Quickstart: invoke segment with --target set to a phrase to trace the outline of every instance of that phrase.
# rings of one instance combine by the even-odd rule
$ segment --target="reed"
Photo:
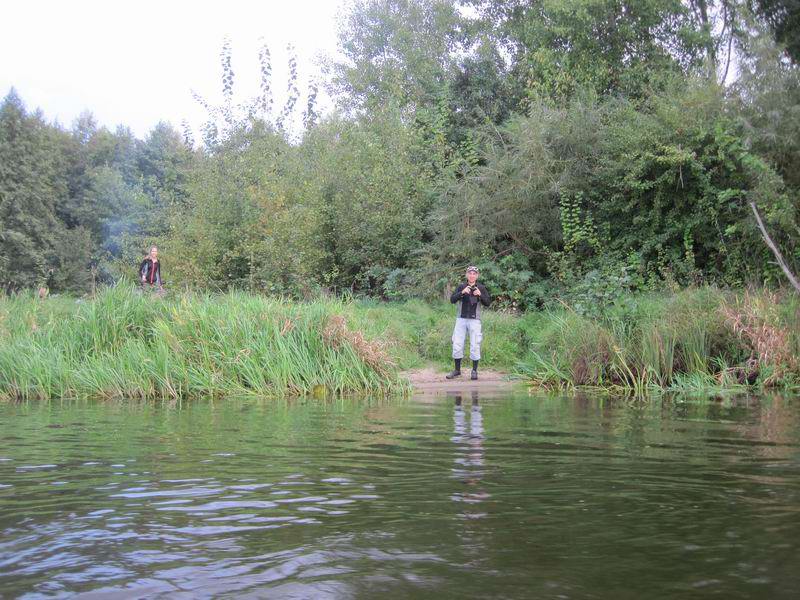
[[[794,293],[764,290],[724,291],[711,286],[683,290],[670,296],[652,295],[633,298],[623,306],[610,308],[601,318],[592,319],[579,315],[567,307],[548,314],[529,332],[528,350],[519,369],[537,386],[552,388],[600,387],[631,390],[638,394],[661,390],[709,392],[755,385],[759,387],[796,387],[800,380],[800,301]]]
[[[402,389],[395,362],[379,340],[371,339],[349,328],[348,317],[354,309],[342,301],[326,299],[301,304],[240,293],[217,296],[195,294],[168,300],[142,296],[124,286],[103,290],[94,301],[64,298],[36,299],[31,294],[0,299],[0,397],[8,399],[53,398],[68,396],[103,398],[189,398],[204,395],[218,396],[251,394],[271,396],[328,392],[337,394]]]
[[[431,304],[415,301],[400,303],[322,298],[304,303],[235,292],[222,295],[187,294],[165,299],[142,296],[124,285],[102,291],[94,300],[53,297],[41,300],[28,293],[0,299],[0,399],[51,398],[70,396],[108,398],[188,398],[200,396],[378,393],[409,390],[399,372],[432,363],[447,368],[455,309],[449,303]],[[796,295],[765,290],[727,291],[705,286],[668,295],[640,295],[592,320],[568,308],[516,316],[494,311],[484,313],[483,365],[521,374],[535,386],[560,390],[588,388],[644,394],[659,390],[710,392],[747,386],[792,388],[800,384],[800,301]]]

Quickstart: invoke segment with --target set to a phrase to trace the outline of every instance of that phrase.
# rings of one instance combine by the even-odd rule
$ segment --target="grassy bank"
[[[243,294],[213,296],[191,295],[161,300],[121,288],[105,290],[92,302],[59,297],[41,301],[27,295],[0,300],[0,398],[115,397],[146,398],[252,394],[267,395],[337,392],[377,391],[400,385],[394,363],[379,343],[369,341],[348,325],[346,305],[333,299],[301,304]]]
[[[725,291],[710,286],[683,290],[674,294],[656,294],[630,297],[591,316],[581,315],[565,306],[554,311],[528,313],[520,317],[489,311],[485,312],[482,364],[524,375],[534,386],[555,389],[589,387],[640,392],[661,390],[709,392],[742,388],[797,387],[800,383],[800,298],[791,292],[747,291]],[[399,367],[412,368],[432,362],[444,366],[449,365],[453,306],[411,302],[400,305],[383,303],[359,303],[352,322],[360,330],[379,333],[390,342],[390,350]]]
[[[800,382],[800,299],[791,292],[775,293],[764,290],[741,292],[724,291],[711,287],[684,290],[672,295],[656,295],[631,298],[619,306],[613,306],[592,319],[568,310],[526,316],[527,348],[518,367],[536,385],[551,388],[572,388],[582,386],[632,390],[638,393],[660,390],[711,392],[726,389],[744,388],[797,387]]]
[[[323,299],[310,302],[291,302],[243,293],[216,295],[189,295],[160,299],[120,287],[102,291],[94,301],[58,296],[41,301],[30,294],[0,298],[0,399],[79,397],[188,398],[203,395],[273,395],[323,393],[359,393],[403,390],[407,384],[398,376],[401,370],[424,366],[433,360],[448,366],[454,309],[451,305],[432,306],[418,301],[401,304]],[[516,337],[520,319],[494,312],[486,317],[487,340],[484,346],[488,365],[511,369],[519,359],[521,348]]]
[[[116,397],[161,398],[252,394],[263,395],[376,392],[403,389],[399,371],[433,364],[449,367],[454,308],[449,304],[431,305],[420,302],[392,303],[322,299],[302,304],[239,293],[155,299],[121,287],[104,291],[94,300],[53,298],[42,301],[28,295],[0,299],[0,398]],[[487,310],[484,319],[483,365],[523,374],[536,386],[564,389],[586,386],[642,392],[661,389],[709,391],[747,386],[788,387],[800,385],[800,302],[796,296],[766,292],[734,293],[706,287],[673,294],[633,297],[590,318],[569,309],[515,316]]]

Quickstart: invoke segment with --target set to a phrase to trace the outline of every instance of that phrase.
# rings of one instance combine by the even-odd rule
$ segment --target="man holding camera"
[[[477,371],[480,358],[480,346],[482,338],[481,322],[480,318],[481,306],[489,306],[491,298],[485,287],[477,282],[479,271],[476,266],[468,266],[466,273],[467,281],[458,285],[451,297],[451,303],[458,305],[456,321],[452,337],[452,354],[455,365],[454,370],[446,375],[446,379],[452,379],[461,375],[461,362],[463,358],[466,333],[469,332],[470,342],[470,357],[472,364],[471,379],[475,381],[478,377]]]

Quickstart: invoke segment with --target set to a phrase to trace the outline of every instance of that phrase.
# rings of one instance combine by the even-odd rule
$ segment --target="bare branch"
[[[750,205],[757,221],[759,228],[766,243],[775,256],[779,265],[797,292],[800,292],[800,283],[786,264],[781,253],[769,235],[762,221],[756,206],[755,202],[751,201]]]

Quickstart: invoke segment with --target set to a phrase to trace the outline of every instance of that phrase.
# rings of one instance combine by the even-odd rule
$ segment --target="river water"
[[[800,598],[800,401],[784,397],[689,400],[675,398],[642,402],[576,397],[468,394],[399,399],[314,401],[203,400],[186,404],[64,402],[0,404],[0,597],[119,597],[474,598]]]

